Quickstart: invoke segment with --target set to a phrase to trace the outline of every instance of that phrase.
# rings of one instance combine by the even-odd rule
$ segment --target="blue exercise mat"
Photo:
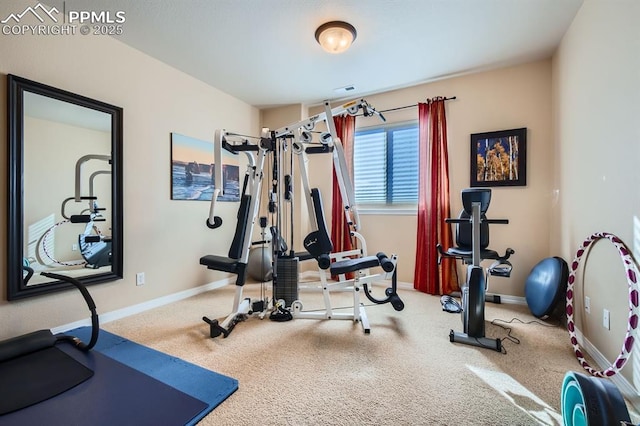
[[[32,406],[0,417],[0,425],[44,424],[51,425],[185,425],[194,425],[239,388],[237,380],[211,371],[101,330],[98,342],[92,351],[84,353],[67,344],[60,344],[56,346],[95,372],[93,377],[64,393]],[[91,327],[82,327],[65,333],[79,338],[85,342],[90,339]]]

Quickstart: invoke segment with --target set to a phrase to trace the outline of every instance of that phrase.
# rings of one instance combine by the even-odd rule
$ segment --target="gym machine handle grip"
[[[78,202],[76,198],[74,197],[67,197],[63,202],[61,208],[61,214],[64,219],[66,219],[70,220],[70,218],[66,213],[66,204],[70,201],[74,201]],[[79,200],[97,200],[97,196],[81,196],[83,197],[79,197]],[[85,221],[87,222],[73,222],[76,223],[87,223],[90,221]]]
[[[222,224],[222,220],[219,216],[215,216],[214,218],[214,222],[215,223],[211,224],[208,217],[206,220],[206,226],[211,229],[215,229],[221,226]]]
[[[333,151],[333,147],[331,147],[327,145],[321,145],[323,146],[311,147],[307,147],[305,150],[306,153],[311,155],[316,154],[321,154],[330,153]]]
[[[71,215],[69,219],[71,223],[87,223],[91,222],[91,216],[89,215]]]
[[[450,218],[446,218],[445,221],[447,223],[468,223],[470,222],[470,218],[464,219],[458,219]]]
[[[239,152],[246,151],[259,151],[259,146],[250,144],[248,142],[244,142],[241,144],[231,144],[224,140],[222,142],[222,148],[231,153],[235,155]]]
[[[481,223],[494,224],[508,224],[510,220],[506,219],[483,219],[482,218]],[[471,217],[463,219],[450,218],[446,218],[445,221],[447,223],[470,223],[471,221]]]
[[[291,175],[285,175],[284,178],[284,199],[288,201],[292,200],[292,179]]]
[[[380,265],[385,272],[391,272],[394,270],[395,266],[393,262],[387,257],[387,255],[382,252],[378,252],[376,255],[379,261]]]
[[[510,220],[506,219],[486,219],[482,221],[485,223],[494,224],[508,224]]]

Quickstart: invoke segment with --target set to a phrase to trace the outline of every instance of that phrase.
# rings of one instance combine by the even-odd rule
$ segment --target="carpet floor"
[[[200,422],[207,425],[561,425],[560,396],[563,377],[567,371],[583,372],[573,353],[565,327],[536,320],[525,306],[509,304],[486,304],[486,336],[502,339],[505,353],[449,342],[449,330],[462,330],[460,315],[443,312],[439,298],[411,290],[398,290],[406,309],[397,313],[389,304],[366,306],[372,333],[364,334],[360,324],[348,320],[295,319],[287,322],[276,322],[254,316],[238,324],[228,338],[210,338],[208,325],[201,320],[202,316],[222,319],[230,312],[235,290],[232,285],[103,325],[104,329],[150,347],[238,380],[239,389]],[[300,292],[305,311],[323,308],[322,296],[318,293]],[[333,307],[350,306],[350,294],[332,295]],[[260,297],[260,284],[246,284],[244,297]],[[374,291],[383,298],[384,287],[376,285]],[[511,328],[510,333],[496,323]]]

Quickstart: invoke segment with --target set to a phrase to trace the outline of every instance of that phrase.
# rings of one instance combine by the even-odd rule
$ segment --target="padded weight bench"
[[[380,252],[375,256],[369,256],[356,259],[348,259],[332,263],[329,269],[330,269],[331,275],[336,276],[349,273],[350,272],[356,272],[365,269],[377,267],[382,267],[385,272],[392,272],[396,268],[384,253]]]
[[[396,291],[397,287],[397,279],[396,270],[397,256],[388,257],[381,252],[374,256],[368,256],[342,259],[340,253],[332,253],[333,247],[326,226],[322,204],[322,200],[319,190],[315,188],[310,191],[317,229],[309,234],[304,240],[304,246],[318,263],[321,281],[320,288],[323,294],[325,309],[307,312],[303,311],[302,301],[297,300],[291,303],[293,318],[328,319],[348,319],[361,323],[365,333],[370,334],[370,327],[364,306],[360,301],[360,290],[362,285],[365,296],[372,302],[378,304],[390,303],[398,311],[402,310],[404,306]],[[353,311],[348,313],[340,312],[334,312],[331,304],[330,293],[335,291],[352,292],[353,296]],[[369,285],[375,281],[391,276],[392,286],[385,291],[386,299],[377,299],[371,295]],[[327,270],[329,275],[341,277],[339,282],[329,283],[327,275]],[[369,274],[369,268],[382,268],[384,274]],[[355,272],[355,279],[345,280],[345,274]]]
[[[216,319],[211,320],[205,316],[202,320],[210,325],[210,337],[216,337],[222,334],[226,339],[237,323],[243,321],[251,311],[250,303],[250,299],[242,299],[242,288],[246,282],[247,270],[247,258],[243,258],[244,244],[247,232],[252,228],[248,224],[251,205],[251,195],[243,195],[241,199],[238,211],[236,228],[233,240],[227,257],[215,255],[207,255],[200,258],[200,264],[205,266],[209,269],[218,271],[231,273],[236,275],[236,293],[233,306],[233,312],[227,316],[225,320],[220,324]]]

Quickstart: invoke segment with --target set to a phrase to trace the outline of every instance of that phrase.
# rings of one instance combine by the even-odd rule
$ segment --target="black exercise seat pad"
[[[200,258],[200,264],[205,266],[209,269],[226,272],[233,273],[238,273],[238,267],[240,263],[237,259],[233,259],[226,257],[214,255],[206,255]]]
[[[310,252],[304,251],[300,251],[302,252],[295,252],[295,257],[297,257],[300,261],[304,261],[314,259],[314,256],[309,253]]]
[[[56,347],[53,346],[18,357],[0,363],[0,389],[2,389],[2,398],[0,398],[0,416],[12,412],[19,410],[49,399],[65,392],[93,376],[93,370],[87,367]],[[4,423],[0,419],[0,424]]]
[[[352,259],[347,259],[335,262],[331,264],[330,269],[331,275],[339,275],[364,269],[376,267],[380,266],[380,262],[377,256],[367,256],[362,258]]]
[[[447,254],[457,257],[464,258],[471,258],[473,254],[472,250],[468,250],[462,249],[458,247],[452,247],[447,250]],[[480,259],[498,259],[499,255],[496,251],[487,249],[481,249]]]

